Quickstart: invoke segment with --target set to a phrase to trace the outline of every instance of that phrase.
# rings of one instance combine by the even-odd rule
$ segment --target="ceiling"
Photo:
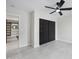
[[[27,11],[33,11],[35,9],[47,10],[51,11],[43,6],[46,6],[56,7],[56,2],[60,1],[61,0],[6,0],[6,5],[7,9],[14,8]],[[64,3],[63,7],[71,7],[72,5],[72,0],[66,0],[65,5]]]

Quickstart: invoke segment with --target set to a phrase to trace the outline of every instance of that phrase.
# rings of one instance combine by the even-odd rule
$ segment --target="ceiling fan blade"
[[[57,2],[58,7],[62,7],[65,2],[64,0],[59,1],[61,2]]]
[[[61,15],[63,15],[62,12],[57,12]]]
[[[65,2],[66,1],[62,0],[60,2],[60,7],[62,7]]]
[[[55,9],[55,8],[47,6],[45,6],[46,8]]]
[[[57,11],[54,11],[49,14],[51,14]]]
[[[71,6],[70,8],[62,8],[59,10],[72,10]]]

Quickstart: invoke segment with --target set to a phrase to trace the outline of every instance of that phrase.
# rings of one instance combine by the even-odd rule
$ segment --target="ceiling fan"
[[[61,8],[65,2],[66,1],[62,0],[61,1],[56,3],[57,7],[55,8],[47,6],[44,7],[48,8],[53,9],[55,10],[49,14],[51,14],[55,12],[58,12],[60,15],[61,17],[63,15],[61,11],[72,10],[72,7],[66,8]]]

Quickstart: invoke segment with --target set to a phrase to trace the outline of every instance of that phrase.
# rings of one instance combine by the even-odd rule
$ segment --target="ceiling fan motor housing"
[[[57,3],[58,7],[60,4],[58,1]]]

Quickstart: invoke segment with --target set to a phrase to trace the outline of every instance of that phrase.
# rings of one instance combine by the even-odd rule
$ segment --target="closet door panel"
[[[48,32],[48,21],[43,19],[40,19],[40,44],[42,44],[48,42],[48,35],[49,37]]]
[[[55,22],[53,21],[49,21],[49,41],[51,41],[55,40]]]

